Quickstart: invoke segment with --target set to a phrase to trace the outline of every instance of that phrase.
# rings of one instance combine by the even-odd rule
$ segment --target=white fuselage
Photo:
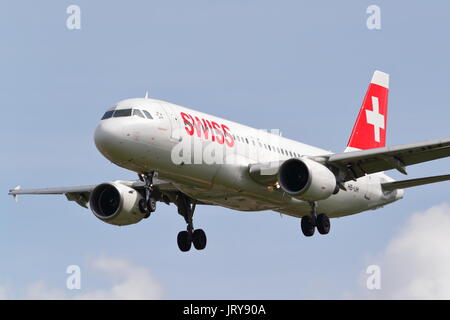
[[[270,187],[256,182],[249,176],[248,169],[250,164],[275,162],[295,157],[326,155],[331,152],[294,141],[273,133],[263,131],[207,114],[159,100],[138,98],[121,101],[112,109],[138,109],[150,113],[153,119],[136,116],[112,117],[101,121],[95,132],[95,144],[103,155],[115,164],[138,173],[153,171],[157,172],[159,178],[172,182],[179,190],[193,198],[206,203],[243,211],[273,210],[285,214],[300,217],[311,212],[310,204],[292,197],[280,188]],[[403,192],[391,193],[383,193],[380,183],[394,180],[382,173],[376,173],[345,183],[346,191],[342,190],[325,200],[318,201],[318,212],[325,213],[330,217],[344,216],[379,207],[402,198]]]

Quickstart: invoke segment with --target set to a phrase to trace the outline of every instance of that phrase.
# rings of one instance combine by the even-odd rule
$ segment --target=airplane
[[[450,180],[450,174],[396,181],[383,172],[394,169],[405,175],[407,166],[450,156],[450,138],[386,147],[389,76],[386,72],[375,71],[367,90],[345,151],[335,153],[286,138],[279,134],[257,129],[201,112],[149,97],[128,99],[119,102],[105,112],[94,133],[95,145],[102,155],[115,164],[136,173],[138,180],[119,180],[92,185],[54,188],[23,189],[19,186],[9,191],[12,196],[27,194],[63,194],[70,200],[90,209],[97,218],[109,224],[119,226],[135,224],[148,217],[155,211],[157,202],[174,203],[187,225],[186,230],[178,232],[177,243],[180,250],[187,253],[193,245],[197,250],[203,250],[207,243],[205,231],[194,228],[193,217],[197,205],[216,205],[240,211],[254,211],[271,210],[301,219],[300,225],[304,236],[311,237],[317,229],[320,234],[328,234],[330,230],[330,219],[379,208],[403,198],[405,188]]]

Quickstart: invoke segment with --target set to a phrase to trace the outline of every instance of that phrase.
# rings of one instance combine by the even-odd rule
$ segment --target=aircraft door
[[[165,103],[162,105],[167,115],[170,120],[171,130],[171,138],[173,141],[177,141],[177,142],[182,140],[183,125],[181,119],[181,115],[177,114],[173,107],[169,104]]]

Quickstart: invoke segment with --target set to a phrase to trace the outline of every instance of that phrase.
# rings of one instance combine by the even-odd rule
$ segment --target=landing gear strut
[[[194,229],[193,222],[193,216],[196,206],[196,202],[187,196],[183,194],[178,194],[176,200],[176,204],[178,208],[178,213],[183,216],[187,224],[186,231],[179,232],[177,239],[178,246],[181,251],[186,252],[190,250],[193,243],[196,250],[202,250],[206,247],[207,241],[205,232],[201,229]]]
[[[144,189],[145,191],[145,198],[140,200],[139,203],[139,208],[141,212],[145,214],[144,218],[148,218],[151,214],[153,212],[156,210],[156,201],[154,197],[152,197],[153,190],[154,190],[153,186],[153,182],[154,172],[150,172],[150,173],[143,174],[139,174],[139,179],[145,183]]]
[[[301,220],[301,227],[302,231],[305,236],[310,237],[314,234],[316,226],[320,234],[328,234],[330,230],[330,220],[326,214],[321,214],[317,215],[317,206],[316,202],[310,202],[311,208],[311,215],[303,216]]]

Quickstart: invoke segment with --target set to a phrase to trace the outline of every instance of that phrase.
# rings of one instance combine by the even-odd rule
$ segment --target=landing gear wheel
[[[319,214],[317,217],[317,228],[320,234],[324,235],[329,233],[330,229],[330,221],[327,215],[325,214]]]
[[[315,229],[313,218],[311,216],[307,215],[308,216],[303,216],[301,220],[301,228],[303,233],[306,237],[310,237],[314,235]]]
[[[147,211],[147,207],[145,199],[141,199],[140,201],[139,199],[139,209],[141,213],[147,213],[148,209]]]
[[[183,252],[186,252],[190,250],[192,243],[192,234],[187,231],[182,231],[178,233],[177,240],[178,245],[179,249]]]
[[[192,237],[192,239],[194,246],[197,250],[203,250],[206,246],[207,242],[207,238],[205,232],[201,229],[197,229],[193,232]]]
[[[150,198],[148,202],[147,203],[145,199],[141,199],[139,202],[139,210],[146,215],[143,217],[146,218],[150,217],[151,213],[155,211],[156,209],[156,201],[154,198]]]
[[[156,200],[152,196],[154,190],[153,183],[154,172],[148,172],[150,173],[143,174],[139,174],[139,179],[145,183],[144,188],[145,193],[145,197],[139,201],[139,208],[141,212],[145,214],[144,218],[148,218],[152,212],[156,211]]]
[[[150,212],[155,212],[156,210],[156,200],[153,198],[151,198],[148,200],[147,207],[148,208]]]

